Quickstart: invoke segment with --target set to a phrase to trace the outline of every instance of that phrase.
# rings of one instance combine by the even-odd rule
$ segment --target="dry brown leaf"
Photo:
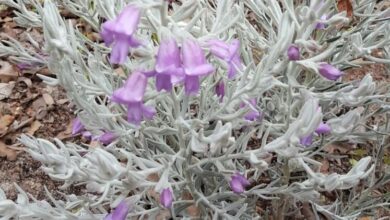
[[[302,205],[301,211],[302,215],[306,218],[304,219],[316,219],[312,209],[309,203],[308,202],[304,202]]]
[[[339,151],[342,154],[346,154],[350,151],[354,149],[356,149],[356,144],[344,142],[340,142],[336,143],[327,145],[324,149],[327,153],[332,154],[336,153],[335,152],[335,151]]]
[[[12,82],[4,83],[0,83],[0,100],[2,100],[9,97],[12,93],[12,91],[15,86],[15,82],[11,81]]]
[[[92,140],[88,146],[91,148],[99,148],[101,145],[99,141],[93,140]]]
[[[30,88],[32,86],[32,82],[30,78],[24,77],[19,77],[17,81],[20,82],[21,82],[25,83],[28,88]]]
[[[39,121],[35,120],[31,125],[28,131],[26,132],[30,135],[34,135],[34,134],[42,125]]]
[[[358,217],[358,220],[372,220],[375,218],[368,216],[364,216],[362,217]]]
[[[2,82],[6,83],[10,81],[14,80],[19,76],[18,71],[14,69],[14,68],[9,62],[3,61],[0,60],[0,82]]]
[[[200,217],[200,212],[199,208],[195,205],[195,202],[194,204],[189,206],[189,207],[186,208],[187,213],[192,217],[196,217],[194,218]],[[182,194],[182,199],[185,200],[193,200],[193,198],[191,194],[187,191],[184,191]]]
[[[346,11],[348,17],[351,18],[352,18],[353,14],[353,9],[352,5],[351,0],[338,0],[337,5],[338,10],[339,12]]]
[[[158,174],[159,173],[153,173],[149,175],[148,175],[146,179],[146,180],[154,182],[158,182],[160,178]]]
[[[1,141],[0,142],[0,157],[6,157],[8,161],[9,160],[12,161],[16,160],[17,154],[17,152],[15,150],[8,148],[8,146],[4,143]]]
[[[122,68],[118,68],[114,70],[114,75],[122,77],[126,77],[126,75]]]
[[[165,209],[163,210],[159,210],[159,212],[155,217],[156,220],[166,220],[171,218],[171,215],[169,210]]]
[[[72,126],[73,124],[71,120],[66,127],[66,129],[58,134],[56,137],[57,138],[60,140],[61,140],[72,137]]]
[[[156,201],[159,201],[160,199],[159,193],[157,193],[154,189],[154,188],[147,190],[147,194],[151,197]]]
[[[47,94],[49,93],[45,93],[43,94],[42,95],[42,96],[45,102],[48,106],[50,106],[54,104],[54,100],[51,95]]]
[[[8,130],[8,126],[14,121],[15,117],[11,115],[5,115],[0,118],[0,136],[3,136],[6,132]]]
[[[320,172],[326,174],[330,173],[329,172],[329,167],[330,165],[328,160],[326,159],[325,159],[321,162],[322,164],[320,168]]]
[[[56,101],[58,102],[55,102],[59,105],[62,105],[70,101],[68,100],[70,99],[64,98],[66,99],[60,99]]]

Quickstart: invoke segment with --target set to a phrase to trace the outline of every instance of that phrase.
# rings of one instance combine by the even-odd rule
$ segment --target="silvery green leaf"
[[[368,100],[373,99],[373,96],[372,96],[375,91],[376,87],[376,85],[372,78],[370,74],[368,74],[361,80],[357,88],[354,89],[349,92],[342,93],[339,99],[340,102],[348,106],[356,106],[368,101]]]
[[[327,124],[332,128],[332,134],[339,136],[344,136],[352,132],[354,128],[360,120],[360,110],[362,109],[354,109],[341,116],[337,118],[333,118],[329,120],[328,120]]]

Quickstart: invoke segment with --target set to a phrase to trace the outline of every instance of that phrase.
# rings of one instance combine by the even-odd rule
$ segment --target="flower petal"
[[[159,72],[163,72],[167,70],[168,69],[172,69],[172,67],[180,67],[181,64],[180,53],[179,47],[174,39],[171,39],[161,42],[158,52],[156,62],[156,71]]]
[[[114,141],[117,137],[118,136],[111,132],[105,132],[104,134],[100,135],[98,139],[102,144],[107,145]]]
[[[122,11],[114,20],[115,25],[111,25],[107,27],[107,29],[113,32],[122,34],[127,35],[129,36],[133,34],[137,28],[138,25],[140,20],[140,9],[133,5],[130,5],[125,8]]]
[[[110,57],[110,63],[115,64],[122,64],[125,62],[129,52],[129,46],[130,46],[127,40],[125,39],[123,39],[119,38],[121,39],[116,39],[116,40],[113,46]]]
[[[125,220],[127,216],[130,209],[130,208],[126,202],[124,201],[122,201],[115,209],[113,212],[105,217],[104,220]]]
[[[143,112],[142,103],[130,103],[132,104],[128,104],[128,114],[127,121],[136,125],[140,125],[140,124],[142,120]]]
[[[152,107],[147,106],[143,105],[142,106],[143,114],[144,118],[149,119],[149,120],[153,118],[156,113],[155,109]]]
[[[201,65],[206,64],[206,59],[204,53],[202,49],[196,41],[192,40],[185,40],[182,47],[182,52],[183,64],[185,68],[185,69],[190,68],[196,68],[196,67]]]
[[[133,72],[135,73],[131,74],[127,81],[126,81],[124,86],[114,91],[111,100],[118,103],[123,104],[127,104],[141,102],[143,99],[146,88],[147,83],[147,79],[145,75],[139,72]]]
[[[185,79],[185,93],[188,95],[198,93],[200,87],[199,78],[198,76],[187,76]]]
[[[159,91],[163,90],[163,89],[167,91],[171,91],[172,89],[172,85],[171,76],[167,74],[159,74],[157,75],[156,76],[156,85],[157,91]]]
[[[315,131],[318,134],[329,134],[331,132],[331,128],[328,124],[321,122],[320,124]]]
[[[163,189],[163,190],[160,195],[160,203],[166,208],[171,208],[173,200],[172,192],[171,189],[167,188]]]
[[[85,129],[84,125],[83,125],[78,117],[74,119],[72,123],[72,135],[75,135],[79,133]]]
[[[232,178],[230,182],[230,187],[232,190],[234,192],[238,194],[239,194],[245,191],[244,187],[240,181],[236,176],[232,176]]]
[[[186,76],[187,75],[192,76],[201,76],[209,74],[213,72],[214,71],[214,67],[210,64],[201,64],[203,65],[193,66],[195,67],[185,69]]]

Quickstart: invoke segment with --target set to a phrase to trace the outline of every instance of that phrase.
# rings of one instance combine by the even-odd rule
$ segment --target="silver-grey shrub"
[[[42,169],[53,179],[63,181],[65,188],[72,184],[84,184],[87,190],[85,195],[65,195],[64,200],[39,201],[28,197],[20,187],[18,201],[9,201],[0,190],[0,217],[27,219],[101,219],[107,214],[107,203],[113,208],[124,199],[132,206],[128,217],[153,219],[168,213],[159,203],[158,195],[164,187],[173,187],[174,203],[168,214],[175,218],[230,219],[261,219],[256,210],[256,201],[270,200],[289,205],[275,205],[273,210],[283,216],[300,202],[308,202],[314,210],[335,219],[355,219],[363,211],[390,204],[384,200],[369,201],[367,193],[381,182],[375,182],[375,172],[389,132],[388,110],[388,87],[379,91],[369,72],[360,82],[328,81],[318,73],[319,62],[327,62],[342,70],[367,64],[378,63],[390,64],[390,25],[388,12],[377,11],[373,0],[353,1],[355,24],[351,26],[345,12],[338,12],[333,1],[326,1],[321,10],[317,10],[320,1],[234,0],[184,0],[181,5],[173,3],[173,11],[167,12],[167,2],[154,0],[100,0],[92,1],[74,0],[41,2],[37,0],[0,0],[16,10],[15,22],[24,27],[42,27],[45,41],[43,52],[48,55],[47,60],[25,50],[12,38],[0,43],[0,54],[15,62],[40,62],[56,74],[56,78],[40,77],[50,85],[61,85],[78,108],[77,115],[88,130],[97,135],[103,130],[114,132],[119,138],[107,146],[86,148],[72,143],[63,143],[55,138],[53,142],[23,135],[19,138],[31,156],[42,163]],[[153,39],[160,39],[168,33],[180,41],[192,37],[203,43],[213,39],[229,40],[235,38],[241,42],[240,52],[244,67],[234,80],[227,80],[221,62],[210,58],[217,71],[204,79],[198,96],[186,96],[181,85],[170,93],[156,91],[153,80],[149,80],[145,101],[147,105],[155,106],[157,113],[153,119],[145,121],[138,128],[122,118],[126,113],[124,107],[108,101],[113,91],[121,86],[126,78],[108,62],[107,56],[111,49],[87,38],[68,20],[60,16],[59,6],[83,19],[98,33],[102,19],[112,19],[130,2],[143,9],[137,36],[147,44],[133,50],[132,55],[121,68],[126,75],[136,70],[153,70],[157,48]],[[325,148],[339,141],[364,144],[374,143],[374,154],[361,159],[346,173],[319,173],[321,162],[315,159],[326,154]],[[329,204],[321,203],[320,192],[347,189],[352,191],[362,181],[364,190],[360,197],[350,198],[350,207],[339,201]],[[332,129],[332,134],[315,138],[311,147],[303,148],[299,138],[311,134],[324,118]],[[229,185],[230,178],[237,172],[243,173],[252,184],[243,194],[233,193]],[[253,97],[257,100],[257,110],[262,113],[262,120],[250,122],[243,118],[250,108],[239,106]],[[306,52],[301,60],[292,63],[286,56],[287,49],[293,42]],[[213,89],[220,77],[226,81],[226,95],[221,104]],[[375,114],[385,114],[385,122],[371,127],[366,122]],[[315,24],[325,12],[328,16],[326,30],[316,31]],[[299,181],[291,181],[292,172],[301,172]],[[374,57],[371,52],[379,48],[385,57]],[[196,216],[187,209],[191,205],[197,205]],[[258,183],[264,175],[270,179],[270,183]],[[378,110],[374,112],[365,110],[375,104]],[[26,5],[32,5],[35,11],[27,10]],[[248,20],[249,11],[255,22]]]

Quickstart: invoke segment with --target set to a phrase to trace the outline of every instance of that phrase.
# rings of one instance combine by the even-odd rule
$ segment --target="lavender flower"
[[[323,63],[319,65],[319,73],[324,77],[330,80],[336,80],[343,75],[343,71],[342,73],[340,70],[335,67],[331,65],[326,63]]]
[[[92,133],[88,131],[84,131],[82,134],[82,135],[85,139],[90,140],[92,139]]]
[[[221,103],[225,94],[225,86],[223,80],[220,80],[217,84],[215,88],[215,91],[218,97],[220,97],[220,101]]]
[[[261,113],[256,109],[256,105],[257,103],[256,99],[250,99],[249,102],[249,106],[251,109],[244,117],[246,120],[253,121],[261,117]],[[246,104],[242,103],[241,103],[240,107],[242,108],[246,106]]]
[[[315,29],[320,30],[322,30],[326,28],[326,24],[323,22],[318,22],[316,25]],[[326,21],[327,19],[327,15],[322,15],[320,19],[322,21]]]
[[[85,129],[84,125],[83,125],[78,117],[74,119],[72,123],[72,135],[75,135],[83,131],[84,129],[85,131]]]
[[[171,91],[172,87],[172,83],[175,82],[180,81],[180,78],[184,78],[182,77],[183,71],[181,67],[180,51],[176,42],[173,38],[162,42],[159,48],[155,69],[156,75],[156,87],[159,92],[163,89],[167,91]]]
[[[130,209],[128,205],[125,201],[122,201],[115,209],[115,210],[104,218],[104,220],[125,220],[127,215],[128,215],[129,209]]]
[[[210,48],[210,52],[217,57],[225,61],[228,65],[228,78],[233,78],[236,74],[238,70],[241,66],[241,62],[239,53],[240,41],[236,39],[232,40],[232,41],[230,45],[220,40],[213,40],[209,41]]]
[[[124,86],[116,90],[113,94],[111,98],[112,101],[121,104],[127,105],[128,109],[128,121],[137,125],[139,125],[143,118],[151,119],[154,116],[155,112],[154,108],[145,106],[143,103],[143,99],[147,83],[147,77],[143,74],[139,72],[135,72],[130,75]]]
[[[128,5],[115,19],[104,22],[100,33],[106,45],[108,46],[114,43],[111,54],[110,59],[110,63],[120,64],[124,63],[129,52],[129,47],[139,47],[140,43],[133,35],[138,25],[140,18],[140,9],[132,5]]]
[[[295,61],[300,59],[300,53],[299,49],[296,45],[293,45],[289,46],[289,47],[287,51],[287,55],[290,61]]]
[[[310,146],[312,144],[313,140],[313,134],[309,134],[308,136],[304,137],[303,136],[300,140],[300,144],[306,147]]]
[[[172,206],[173,198],[172,192],[170,188],[167,188],[163,189],[160,195],[160,203],[164,206],[162,207],[169,208]]]
[[[200,87],[199,81],[199,77],[202,76],[207,75],[214,71],[214,69],[211,64],[207,63],[205,56],[202,49],[196,41],[192,40],[187,40],[183,43],[182,50],[182,54],[185,77],[184,80],[185,87],[185,91],[187,95],[193,94],[198,92]]]
[[[239,194],[245,191],[245,187],[249,186],[250,184],[248,180],[242,175],[238,173],[237,173],[231,177],[230,186],[233,192]]]
[[[328,124],[321,122],[320,124],[315,131],[318,135],[323,134],[329,134],[331,132],[331,128]]]
[[[117,137],[118,136],[111,132],[105,132],[105,133],[99,136],[98,139],[102,144],[107,145],[114,141]]]

